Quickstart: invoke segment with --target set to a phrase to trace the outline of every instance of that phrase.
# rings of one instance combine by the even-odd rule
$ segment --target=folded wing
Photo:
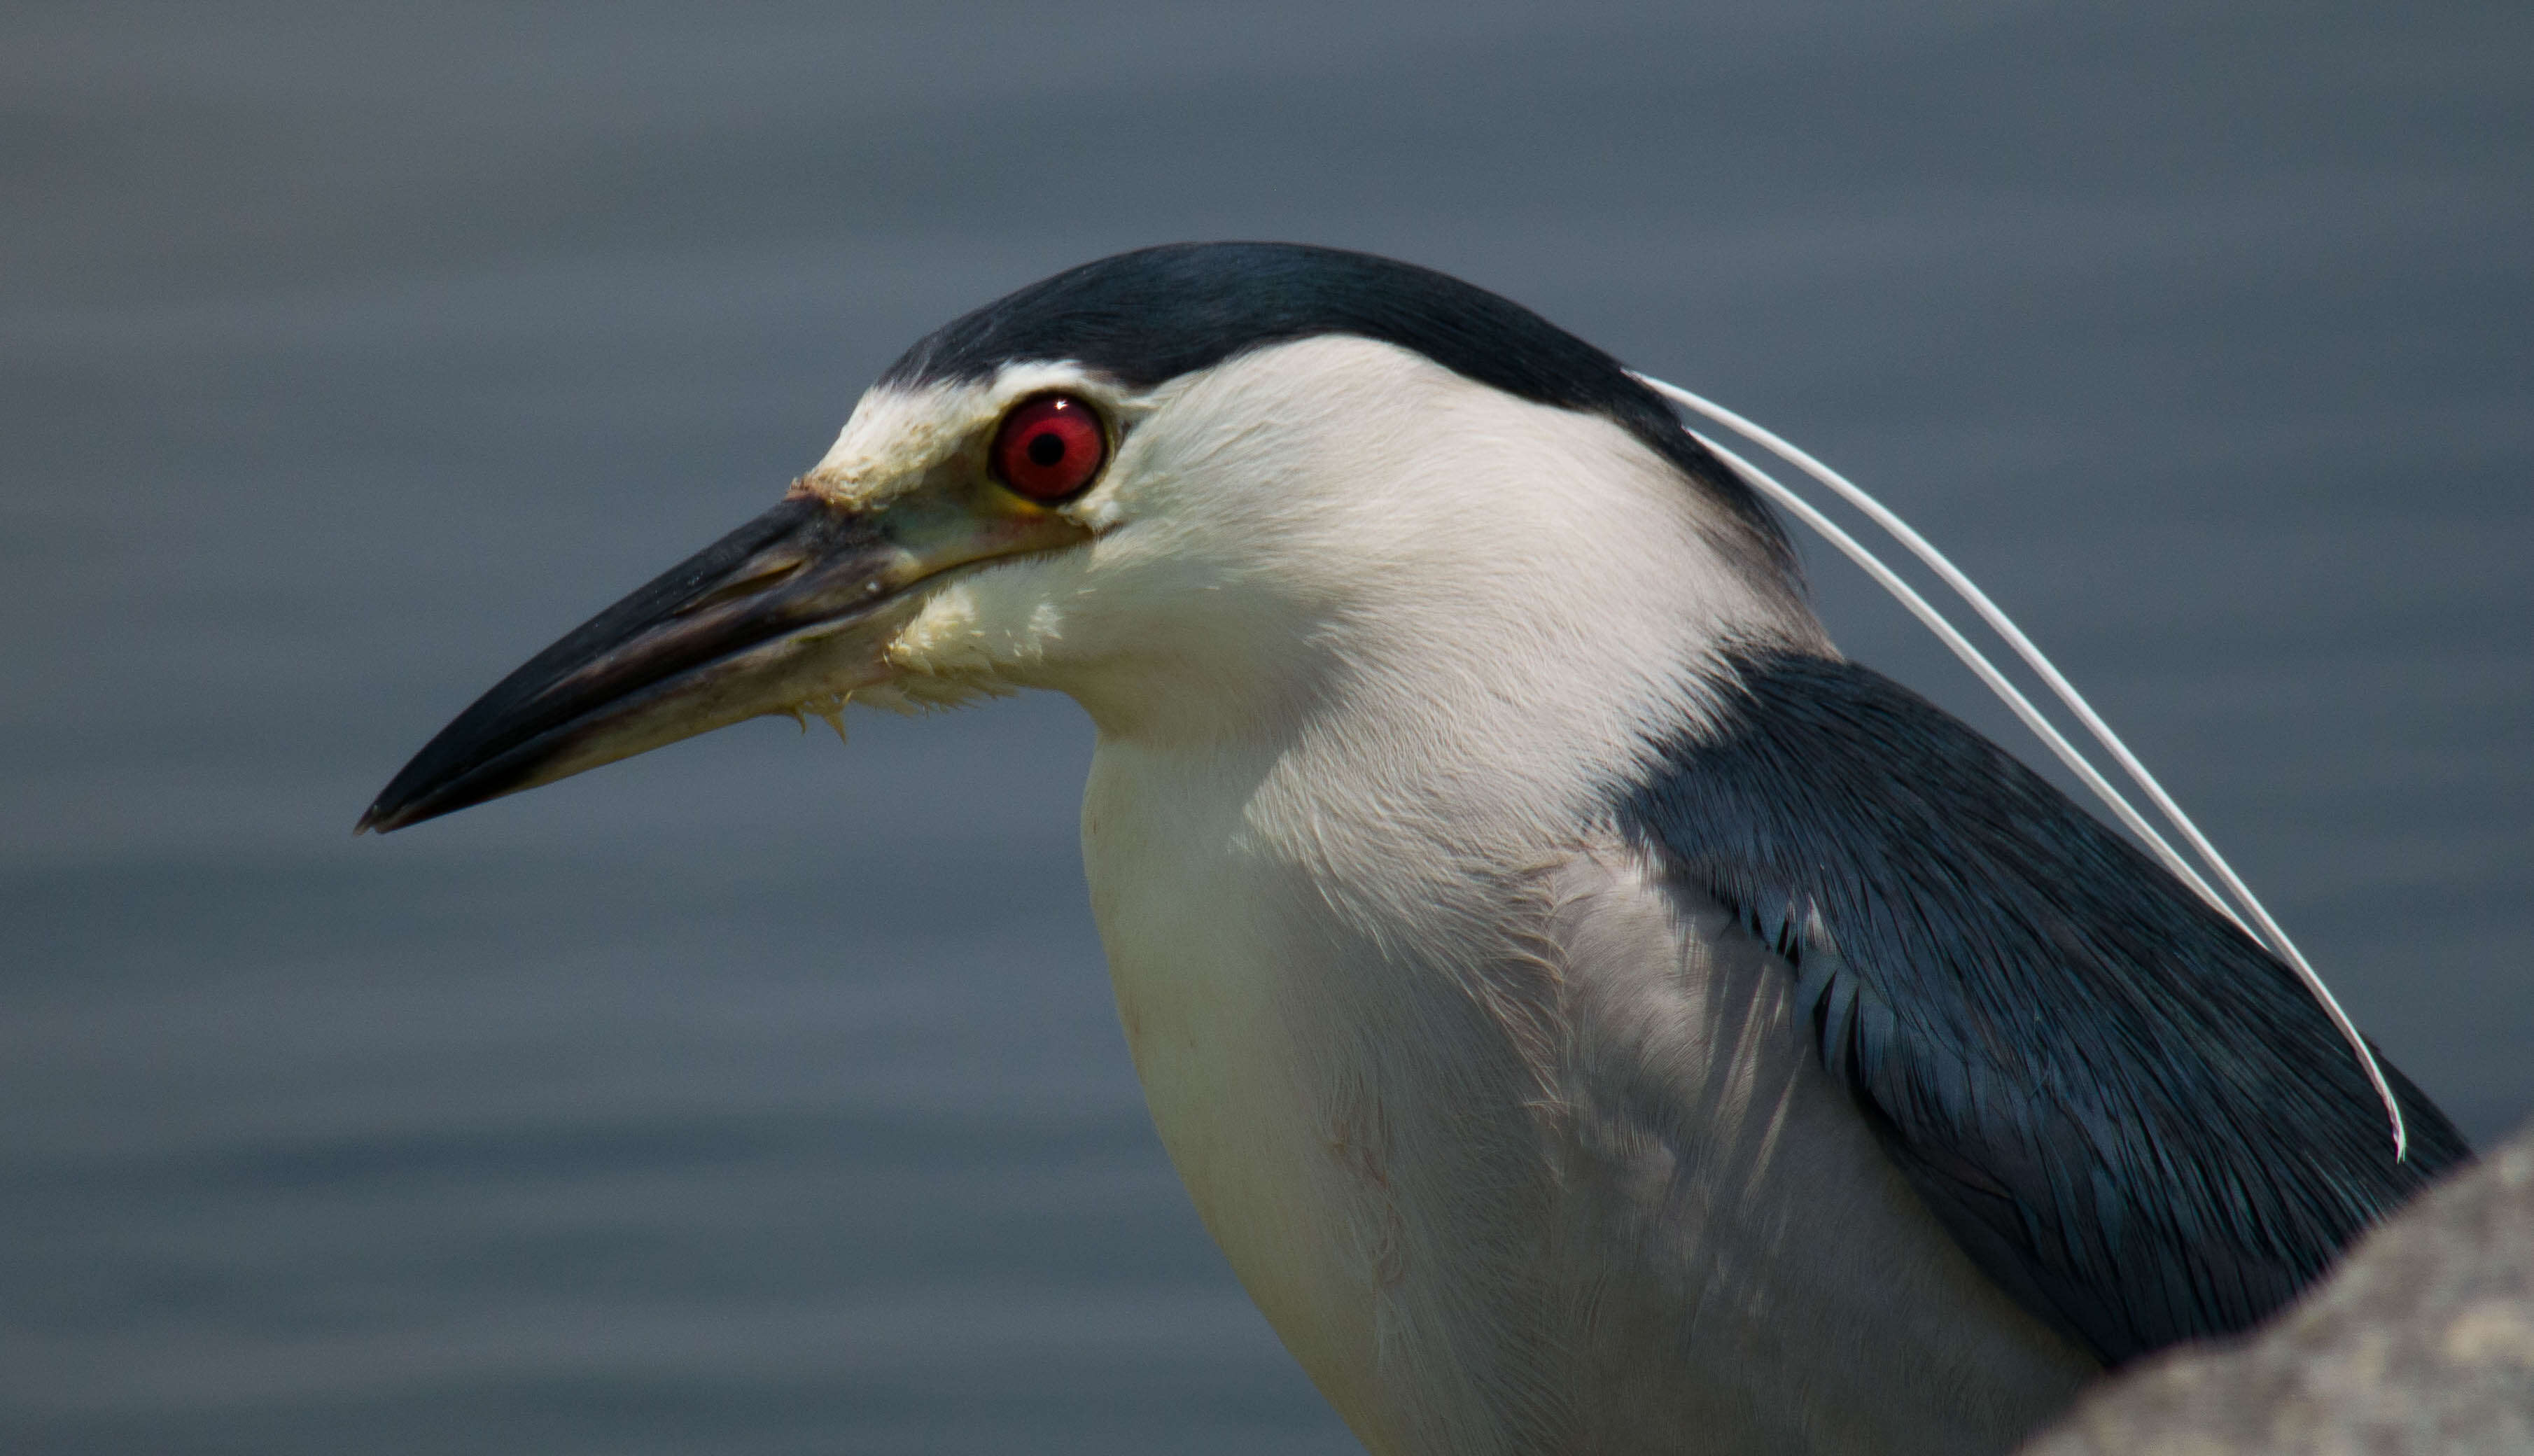
[[[1720,902],[1794,968],[1797,1011],[1821,1061],[1853,1098],[1909,1183],[1978,1265],[2024,1305],[2114,1365],[2184,1339],[2243,1329],[2286,1302],[2360,1233],[2469,1153],[2450,1123],[2405,1077],[2391,1073],[2413,1130],[2409,1160],[2393,1163],[2377,1096],[2331,1024],[2291,971],[2133,846],[1968,727],[1870,669],[1818,656],[1754,651],[1734,659],[1717,719],[1659,742],[1657,770],[1627,792],[1623,820],[1674,877]]]

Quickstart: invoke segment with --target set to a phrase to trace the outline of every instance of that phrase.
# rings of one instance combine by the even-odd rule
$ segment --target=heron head
[[[758,715],[836,712],[849,699],[904,709],[1034,687],[1071,693],[1111,735],[1261,732],[1373,677],[1481,683],[1496,697],[1520,692],[1525,665],[1606,653],[1620,602],[1720,624],[1803,617],[1776,523],[1614,361],[1494,295],[1423,271],[1358,255],[1273,245],[1211,245],[1127,255],[1061,274],[956,322],[913,348],[860,399],[832,450],[770,509],[533,657],[453,721],[382,792],[362,826],[390,830]]]

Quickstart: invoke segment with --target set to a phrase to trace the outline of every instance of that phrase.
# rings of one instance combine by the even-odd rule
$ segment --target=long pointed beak
[[[829,702],[892,676],[884,657],[888,642],[918,607],[912,585],[965,562],[1068,544],[1086,533],[1046,512],[974,511],[971,502],[935,501],[863,512],[797,494],[655,579],[528,660],[451,722],[386,786],[355,828],[387,832],[753,717]]]

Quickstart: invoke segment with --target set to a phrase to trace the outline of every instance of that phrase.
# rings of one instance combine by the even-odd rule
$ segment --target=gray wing
[[[2161,868],[1975,732],[1888,679],[1849,663],[1797,653],[1751,653],[1736,659],[1719,719],[1658,745],[1659,768],[1624,793],[1622,822],[1674,877],[1720,901],[1793,967],[1798,1025],[1916,1191],[1977,1264],[2025,1306],[2114,1364],[2181,1340],[2244,1328],[2291,1298],[2351,1240],[2468,1153],[2449,1122],[2399,1072],[2386,1067],[2410,1121],[2410,1159],[2394,1164],[2381,1104],[2348,1049],[2293,974]]]

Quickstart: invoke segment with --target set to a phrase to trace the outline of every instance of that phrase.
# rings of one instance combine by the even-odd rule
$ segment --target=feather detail
[[[1818,655],[1747,649],[1727,654],[1723,690],[1706,721],[1655,744],[1656,769],[1626,791],[1622,819],[1676,874],[1720,900],[1790,962],[1818,1056],[1872,1122],[1897,1165],[1972,1258],[2027,1306],[2115,1365],[2180,1340],[2243,1329],[2290,1299],[2358,1235],[2468,1153],[2451,1125],[2407,1079],[2387,1068],[2413,1129],[2410,1160],[2387,1160],[2374,1089],[2292,971],[2139,850],[1971,729],[1872,670]]]

